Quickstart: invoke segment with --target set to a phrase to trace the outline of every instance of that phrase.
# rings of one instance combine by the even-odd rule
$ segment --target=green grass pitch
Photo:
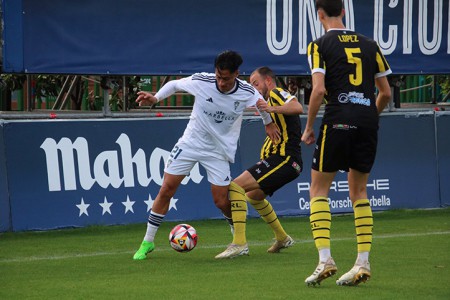
[[[178,253],[170,248],[168,240],[169,231],[177,223],[163,222],[156,238],[156,250],[144,261],[133,261],[132,256],[142,240],[146,224],[69,229],[41,232],[6,233],[0,234],[0,299],[334,299],[450,299],[450,208],[431,210],[395,210],[374,214],[374,237],[371,255],[372,279],[357,287],[342,287],[335,284],[337,277],[350,269],[356,257],[356,245],[352,215],[333,216],[332,231],[332,253],[338,267],[338,273],[318,287],[307,287],[303,280],[315,270],[318,258],[309,227],[308,218],[300,217],[280,218],[286,230],[295,240],[296,244],[276,255],[265,252],[272,242],[272,232],[261,219],[249,219],[247,225],[247,235],[251,256],[225,260],[215,260],[214,256],[223,250],[232,239],[227,223],[223,220],[194,221],[189,223],[195,227],[199,236],[198,246],[191,253]]]

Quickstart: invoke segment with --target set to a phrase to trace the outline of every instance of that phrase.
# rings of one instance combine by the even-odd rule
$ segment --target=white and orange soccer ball
[[[169,240],[171,247],[175,250],[179,252],[188,252],[195,248],[198,238],[195,228],[187,224],[177,224],[171,231],[169,235]]]

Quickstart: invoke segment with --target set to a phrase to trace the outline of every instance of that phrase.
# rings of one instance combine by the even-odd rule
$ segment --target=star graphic
[[[79,216],[80,218],[82,214],[87,214],[85,215],[89,216],[87,210],[90,205],[91,204],[86,204],[85,205],[84,200],[82,197],[81,202],[82,203],[75,205],[79,208],[80,212],[79,210]]]
[[[110,208],[113,204],[113,202],[108,202],[106,196],[104,197],[104,201],[103,203],[99,203],[99,204],[102,208],[103,209],[102,214],[103,216],[106,212],[109,213],[111,216],[112,214]]]
[[[154,201],[151,196],[149,193],[148,200],[147,200],[143,202],[147,204],[147,212],[149,212],[152,206]]]
[[[135,202],[136,201],[130,201],[130,199],[128,195],[127,196],[127,201],[121,203],[125,206],[125,215],[128,211],[132,211],[130,212],[134,213],[133,206]]]
[[[169,212],[171,208],[175,208],[173,209],[177,210],[176,203],[179,199],[174,199],[173,197],[170,199]]]

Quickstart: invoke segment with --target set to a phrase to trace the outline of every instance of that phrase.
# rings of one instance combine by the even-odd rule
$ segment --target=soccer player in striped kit
[[[310,98],[308,120],[301,140],[307,144],[316,144],[312,165],[310,196],[310,222],[315,244],[319,252],[319,263],[315,271],[305,281],[307,285],[316,285],[337,272],[337,267],[331,255],[330,240],[331,214],[328,199],[329,190],[337,170],[344,170],[348,172],[349,195],[353,205],[358,253],[356,261],[350,271],[344,274],[335,282],[339,285],[356,285],[369,279],[371,275],[369,260],[372,238],[373,218],[366,187],[369,175],[375,159],[377,144],[377,136],[379,116],[391,98],[390,88],[386,76],[392,72],[376,42],[356,32],[346,29],[342,21],[344,14],[342,0],[316,0],[316,7],[319,19],[327,32],[322,36],[308,45],[308,59],[311,69],[313,89]],[[317,141],[313,129],[313,125],[320,106],[325,97],[326,101],[325,110]],[[375,97],[375,85],[379,94]]]
[[[241,255],[247,255],[249,251],[247,244],[245,231],[246,227],[247,202],[251,204],[273,231],[275,236],[275,242],[266,252],[277,253],[282,249],[292,246],[295,242],[284,230],[271,204],[267,201],[266,196],[272,196],[275,191],[298,177],[302,170],[301,145],[301,125],[299,114],[303,113],[303,108],[296,97],[276,85],[276,77],[273,71],[267,67],[261,67],[252,72],[249,82],[263,95],[266,100],[260,99],[257,103],[258,110],[270,113],[272,120],[280,131],[279,138],[275,141],[268,136],[264,141],[260,154],[260,161],[245,171],[231,182],[229,195],[232,206],[232,211],[234,226],[234,236],[233,241],[224,252],[215,257],[219,259],[235,257]]]

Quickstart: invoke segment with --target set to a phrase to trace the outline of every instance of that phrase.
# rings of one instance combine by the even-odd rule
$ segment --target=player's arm
[[[315,138],[314,134],[313,127],[316,117],[324,98],[326,92],[325,83],[325,74],[321,72],[315,72],[312,76],[312,91],[310,96],[309,105],[308,116],[304,132],[301,140],[308,145],[309,145],[315,142]]]
[[[388,81],[386,76],[382,76],[384,77],[379,77],[375,79],[375,84],[379,92],[376,99],[376,105],[378,113],[379,114],[381,113],[389,102],[391,98],[391,89]]]
[[[177,88],[177,84],[179,80],[173,80],[168,82],[154,95],[149,92],[141,91],[137,93],[138,97],[137,97],[136,101],[139,105],[140,106],[145,106],[152,105],[159,102],[159,101],[168,97],[172,95],[180,89]]]
[[[266,112],[261,110],[256,106],[256,108],[261,117],[263,121],[263,124],[266,125],[267,125],[273,122],[273,121],[269,113]],[[260,100],[265,101],[261,99],[260,99],[258,101]]]
[[[258,100],[257,105],[258,109],[261,111],[265,111],[269,113],[272,113],[288,115],[298,115],[303,113],[303,106],[298,102],[297,98],[293,97],[289,100],[290,101],[284,103],[283,105],[277,106],[269,106],[266,101],[262,100],[263,99]]]

